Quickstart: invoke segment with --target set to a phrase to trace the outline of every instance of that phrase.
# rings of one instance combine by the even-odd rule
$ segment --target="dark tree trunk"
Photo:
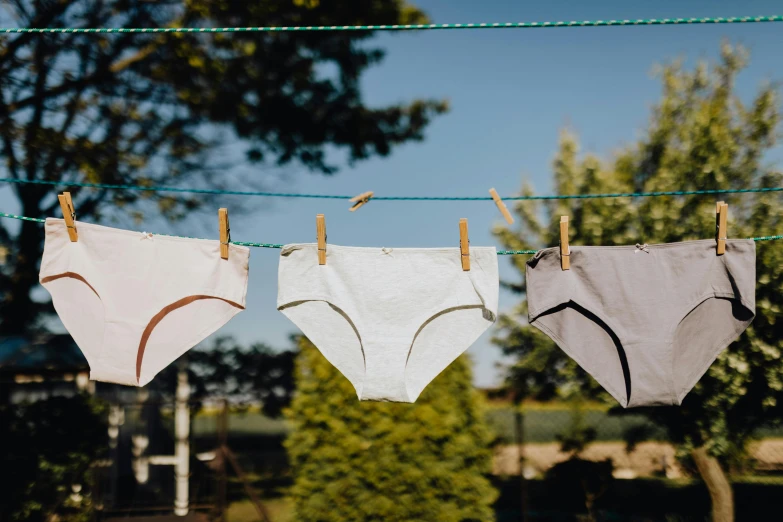
[[[38,272],[44,234],[44,228],[40,223],[23,221],[18,235],[11,245],[12,251],[11,264],[13,269],[10,275],[6,279],[3,298],[0,302],[0,335],[19,335],[27,333],[35,329],[40,318],[39,313],[48,306],[31,300],[31,291],[38,283]],[[22,214],[29,216],[38,216],[40,212],[39,202],[40,198],[35,194],[21,194],[23,199]]]
[[[708,489],[711,498],[712,506],[712,522],[734,522],[734,511],[733,492],[730,484],[718,460],[707,452],[706,448],[702,447],[693,450],[692,455],[698,469]]]

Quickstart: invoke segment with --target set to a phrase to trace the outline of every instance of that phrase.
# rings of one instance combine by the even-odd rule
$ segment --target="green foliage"
[[[492,505],[498,495],[486,477],[491,465],[490,433],[484,422],[484,414],[479,396],[472,386],[469,365],[464,355],[454,362],[426,388],[415,404],[359,402],[353,386],[303,337],[296,367],[296,394],[287,415],[294,428],[286,443],[296,481],[290,492],[295,502],[298,520],[319,521],[434,521],[445,522],[494,520]]]
[[[89,467],[105,448],[106,434],[105,416],[102,407],[88,396],[78,396],[71,398],[55,397],[26,405],[0,406],[0,460],[3,464],[0,476],[0,489],[3,493],[0,505],[0,520],[44,521],[56,513],[62,520],[71,522],[89,520],[89,512],[92,506],[89,490],[91,475]],[[71,497],[74,485],[80,486],[81,499]]]
[[[263,168],[290,166],[325,174],[335,173],[338,164],[387,155],[400,144],[423,139],[425,129],[432,118],[448,109],[445,101],[417,99],[397,104],[370,107],[363,101],[360,85],[363,73],[383,60],[384,51],[368,44],[374,33],[367,31],[303,33],[137,34],[0,34],[0,154],[4,158],[0,176],[31,181],[87,182],[229,189],[262,183],[253,175]],[[427,21],[424,13],[402,0],[375,0],[371,2],[325,2],[302,0],[152,2],[148,0],[86,0],[46,2],[23,0],[8,3],[7,22],[20,27],[161,27],[391,24]],[[33,301],[29,291],[38,284],[37,262],[42,252],[43,227],[34,222],[12,223],[0,222],[0,245],[10,254],[0,271],[0,334],[18,334],[46,328],[46,316],[54,312],[49,301]],[[142,219],[146,213],[180,220],[211,199],[178,193],[73,188],[72,193],[78,217],[83,220]],[[60,214],[53,187],[21,184],[11,186],[21,214],[38,219]],[[235,200],[231,208],[241,210],[241,203]]]
[[[690,71],[677,62],[659,69],[663,88],[661,100],[653,109],[648,128],[637,142],[618,152],[611,161],[579,157],[577,140],[571,133],[563,132],[554,166],[554,187],[556,194],[771,187],[783,186],[783,175],[767,167],[764,155],[775,143],[780,116],[776,89],[764,84],[752,100],[744,102],[734,94],[734,81],[747,62],[747,52],[724,43],[719,64],[700,63]],[[741,452],[749,438],[762,425],[783,419],[783,315],[783,242],[757,242],[757,316],[749,329],[718,358],[680,407],[636,409],[666,427],[671,439],[687,448],[707,444],[714,454],[726,456]],[[558,218],[569,214],[571,244],[606,245],[670,242],[715,237],[715,198],[700,196],[671,197],[558,200],[543,203],[523,202],[515,207],[522,225],[518,231],[499,226],[494,232],[506,249],[529,249],[558,244]],[[501,333],[493,340],[508,354],[517,358],[507,377],[519,395],[545,398],[578,394],[610,400],[595,382],[545,336],[527,325],[524,300],[513,312],[500,318]],[[730,204],[729,237],[745,237],[776,234],[783,230],[783,204],[778,193],[720,195]],[[524,272],[525,257],[511,259],[518,271]],[[509,286],[524,294],[525,282]]]

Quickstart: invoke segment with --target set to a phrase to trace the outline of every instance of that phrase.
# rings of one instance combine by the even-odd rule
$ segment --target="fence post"
[[[222,522],[226,520],[225,512],[227,505],[227,480],[226,457],[221,448],[227,447],[228,423],[228,403],[227,399],[222,399],[217,421],[218,450],[216,451],[216,455],[218,467],[217,471],[218,479],[217,504],[217,510],[218,520]]]
[[[515,406],[515,427],[516,443],[518,451],[518,462],[520,481],[520,508],[521,514],[520,518],[521,522],[527,522],[528,518],[527,513],[528,508],[527,487],[527,482],[524,473],[524,454],[523,443],[524,445],[523,416],[521,406],[518,402]]]
[[[175,436],[176,440],[175,457],[176,490],[175,505],[175,515],[184,516],[188,514],[189,502],[189,478],[190,472],[189,468],[190,452],[189,442],[190,430],[190,411],[189,407],[190,391],[186,366],[183,358],[180,367],[176,395],[175,424]]]

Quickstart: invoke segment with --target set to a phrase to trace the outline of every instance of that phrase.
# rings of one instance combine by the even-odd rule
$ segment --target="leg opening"
[[[491,313],[480,304],[448,308],[439,312],[426,320],[416,333],[409,349],[405,370],[405,385],[410,402],[414,402],[428,384],[449,366],[452,362],[469,348],[494,322]]]
[[[102,299],[94,287],[80,274],[73,272],[66,272],[59,274],[43,277],[39,281],[45,287],[52,297],[53,304],[59,318],[86,358],[92,372],[100,372],[99,360],[102,348],[105,324],[105,313]]]
[[[570,357],[584,370],[588,373],[623,406],[627,407],[631,400],[632,389],[631,374],[626,351],[617,334],[596,314],[572,301],[569,301],[543,312],[532,321],[531,325],[539,329],[548,336]]]
[[[242,305],[229,300],[207,295],[192,295],[179,300],[165,307],[150,320],[141,336],[136,361],[136,380],[141,386],[141,371],[146,349],[154,331],[156,335],[156,349],[152,355],[148,353],[153,371],[147,382],[155,375],[183,353],[224,325],[232,317],[244,309]],[[180,320],[163,322],[166,318]],[[187,325],[192,325],[194,329],[188,329]],[[181,309],[190,305],[187,311]]]
[[[45,277],[40,280],[40,283],[43,284],[58,280],[64,278],[68,278],[80,281],[84,284],[100,299],[98,292],[93,288],[85,278],[78,274],[74,272],[66,272],[64,273]]]
[[[342,308],[324,300],[301,300],[288,303],[277,308],[293,322],[321,353],[353,386],[361,401],[366,369],[366,356],[360,332],[353,320]]]
[[[683,318],[677,326],[673,336],[673,362],[674,382],[680,402],[705,373],[720,354],[732,342],[736,340],[753,320],[755,313],[737,299],[709,296],[695,305]]]

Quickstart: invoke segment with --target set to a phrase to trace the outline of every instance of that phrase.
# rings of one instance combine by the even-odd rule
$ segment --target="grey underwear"
[[[727,240],[725,255],[717,256],[714,239],[666,244],[609,247],[601,246],[572,246],[570,250],[570,270],[561,270],[559,247],[541,250],[527,264],[526,273],[529,322],[552,339],[623,406],[679,405],[720,353],[746,329],[755,316],[755,243],[751,240]]]

